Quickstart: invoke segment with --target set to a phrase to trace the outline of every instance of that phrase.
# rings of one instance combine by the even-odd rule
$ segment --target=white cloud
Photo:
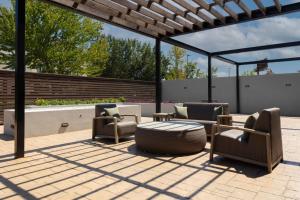
[[[300,30],[299,26],[300,22],[300,18],[290,18],[286,16],[282,16],[278,17],[272,18],[257,21],[257,22],[229,26],[205,31],[187,35],[178,37],[176,39],[206,50],[213,52],[216,51],[240,48],[270,44],[294,41],[300,40]],[[230,57],[242,60],[246,59],[248,60],[268,58],[287,57],[299,56],[299,48],[285,48],[283,49],[279,49],[268,51],[264,51],[240,54]]]
[[[106,35],[111,35],[117,38],[124,39],[136,39],[143,42],[154,43],[154,39],[129,31],[112,25],[106,24],[105,23],[103,33]]]

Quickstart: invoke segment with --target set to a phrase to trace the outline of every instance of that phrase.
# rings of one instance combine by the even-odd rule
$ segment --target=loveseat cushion
[[[123,136],[132,135],[134,134],[137,128],[137,124],[135,122],[131,121],[122,121],[117,123],[117,131],[119,136]],[[101,134],[107,135],[114,136],[114,123],[110,123],[106,125],[105,125],[103,129],[103,133]]]
[[[174,106],[175,110],[175,118],[184,119],[188,119],[188,116],[187,107],[178,106]]]

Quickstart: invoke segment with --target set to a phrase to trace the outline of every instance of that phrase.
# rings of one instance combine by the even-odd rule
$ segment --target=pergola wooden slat
[[[185,27],[189,29],[193,29],[193,25],[199,26],[199,23],[197,23],[197,19],[191,18],[189,18],[189,19],[185,18],[186,13],[186,11],[175,7],[175,6],[166,1],[162,0],[154,0],[150,2],[155,2],[157,4],[161,6],[165,9],[169,10],[169,11],[174,13],[174,20],[179,23],[183,25]],[[187,19],[185,20],[183,20],[183,18]]]
[[[54,2],[63,6],[71,7],[85,13],[115,24],[147,34],[157,38],[174,36],[191,33],[217,27],[254,20],[266,17],[283,14],[295,11],[300,9],[300,3],[293,3],[286,5],[281,5],[279,0],[273,0],[273,5],[268,7],[264,6],[261,0],[252,0],[257,6],[259,10],[251,10],[248,2],[244,0],[215,0],[211,3],[208,3],[204,0],[43,0],[49,2]],[[243,12],[239,13],[227,4],[231,2],[235,3]],[[218,12],[221,8],[224,12]]]
[[[223,8],[224,10],[225,11],[233,18],[237,21],[238,21],[238,17],[237,13],[234,12],[231,8],[227,6],[225,1],[223,0],[215,0],[213,1],[217,3],[216,4]]]
[[[250,19],[252,16],[251,15],[251,11],[245,3],[241,0],[233,0],[247,15]]]
[[[281,12],[281,7],[280,0],[273,0],[278,11]]]
[[[257,6],[261,11],[265,16],[265,8],[261,1],[262,0],[253,0]]]
[[[197,10],[199,13],[200,9],[201,8],[205,10],[210,13],[210,14],[214,16],[218,19],[223,23],[225,23],[225,17],[221,14],[215,9],[207,3],[205,1],[201,0],[192,0],[200,6],[199,8],[198,6]],[[181,0],[177,0],[175,1],[179,1]]]

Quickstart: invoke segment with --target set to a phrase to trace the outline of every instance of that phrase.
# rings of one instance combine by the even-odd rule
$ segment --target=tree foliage
[[[31,69],[35,69],[39,72],[66,74],[81,74],[87,58],[90,63],[89,67],[103,67],[103,62],[94,61],[102,59],[104,62],[107,56],[105,49],[96,47],[100,44],[106,44],[101,35],[102,27],[101,23],[66,10],[45,4],[39,1],[33,0],[27,0],[26,5],[26,33],[25,37],[26,59],[26,66]],[[0,7],[0,60],[10,68],[15,68],[15,5],[14,1],[12,1],[12,8]]]
[[[257,74],[258,73],[253,70],[246,70],[248,71],[244,71],[241,75],[242,76],[256,76]]]
[[[25,37],[26,55],[26,67],[44,73],[52,73],[70,75],[81,75],[95,77],[101,76],[117,78],[141,80],[154,80],[155,76],[155,50],[150,43],[146,43],[133,39],[117,39],[113,37],[103,35],[103,24],[99,22],[63,9],[48,5],[36,0],[27,0],[26,5],[26,33]],[[172,47],[168,56],[161,54],[161,70],[163,79],[185,79],[206,77],[206,75],[200,70],[195,62],[188,62],[185,60],[186,54],[186,50],[176,47]],[[0,64],[4,64],[10,69],[15,69],[15,5],[14,0],[11,0],[13,6],[9,8],[5,7],[0,7]]]
[[[170,51],[169,54],[170,65],[168,66],[168,70],[166,75],[166,79],[169,80],[179,79],[183,80],[184,79],[201,78],[205,77],[205,74],[197,67],[197,63],[195,62],[189,62],[185,60],[186,54],[186,50],[183,49],[175,46],[173,46]]]
[[[155,49],[148,43],[143,43],[137,40],[127,39],[117,39],[112,36],[107,37],[108,42],[109,56],[107,64],[108,67],[104,69],[102,76],[109,77],[123,78],[127,78],[141,80],[154,80],[155,76]],[[166,69],[169,63],[169,60],[162,53],[161,62],[162,76],[164,77],[166,73]]]

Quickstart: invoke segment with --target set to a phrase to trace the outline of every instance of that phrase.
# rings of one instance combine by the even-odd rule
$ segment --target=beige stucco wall
[[[240,77],[240,92],[241,112],[246,114],[258,111],[264,108],[275,107],[281,108],[282,115],[291,116],[300,116],[300,108],[299,104],[300,100],[300,73],[293,74],[268,75],[262,76]],[[196,101],[207,100],[207,79],[192,79],[190,80],[181,80],[163,81],[162,85],[163,97],[163,102],[175,102]],[[228,102],[230,105],[230,109],[232,113],[236,112],[236,92],[235,77],[227,78],[213,78],[212,83],[213,87],[212,91],[213,99],[219,102]]]

